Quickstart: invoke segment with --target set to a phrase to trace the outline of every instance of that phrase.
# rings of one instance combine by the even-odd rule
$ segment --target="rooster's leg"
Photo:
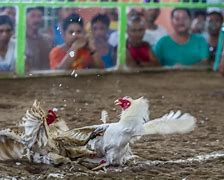
[[[96,171],[102,169],[103,169],[109,165],[105,162],[106,163],[101,164],[98,166],[92,169],[92,171]]]

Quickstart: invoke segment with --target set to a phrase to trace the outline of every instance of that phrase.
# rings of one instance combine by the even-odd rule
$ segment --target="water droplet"
[[[74,69],[71,73],[71,76],[73,76],[75,72],[75,71]]]
[[[62,84],[59,84],[59,87],[62,87]]]
[[[74,57],[75,56],[75,52],[74,51],[70,51],[69,54],[70,57]]]
[[[76,89],[76,93],[80,93],[80,90],[78,89]]]
[[[16,162],[17,167],[18,166],[22,164],[20,162]]]
[[[77,75],[79,74],[75,73],[75,77],[79,76]]]
[[[58,112],[58,109],[56,108],[51,109],[55,112]]]

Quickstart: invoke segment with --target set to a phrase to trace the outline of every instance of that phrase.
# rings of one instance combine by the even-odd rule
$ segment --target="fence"
[[[25,71],[25,40],[26,18],[26,8],[29,7],[41,6],[46,7],[53,7],[55,8],[64,6],[69,7],[98,7],[111,8],[115,7],[119,9],[119,17],[120,15],[119,24],[119,29],[120,34],[119,38],[118,55],[118,63],[122,66],[125,62],[126,41],[125,36],[126,30],[127,18],[126,14],[127,8],[134,7],[142,7],[146,8],[153,7],[159,8],[164,7],[173,7],[196,8],[200,8],[215,7],[224,8],[224,0],[219,0],[214,3],[207,3],[203,0],[160,0],[159,3],[152,1],[148,2],[145,0],[107,0],[109,1],[101,0],[103,1],[97,0],[75,0],[74,2],[70,0],[0,0],[0,7],[6,6],[10,6],[17,7],[17,15],[16,38],[17,49],[16,53],[17,57],[16,64],[16,73],[19,75],[24,75]]]

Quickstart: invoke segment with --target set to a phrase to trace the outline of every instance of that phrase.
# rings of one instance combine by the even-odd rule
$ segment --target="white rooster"
[[[149,121],[149,105],[148,100],[142,97],[135,100],[131,98],[126,96],[115,101],[115,104],[120,106],[122,110],[119,121],[115,123],[105,124],[93,126],[84,127],[84,129],[93,127],[96,128],[95,133],[96,136],[98,131],[101,132],[101,135],[94,138],[87,143],[97,154],[98,159],[101,164],[98,167],[94,168],[96,170],[102,167],[110,165],[123,165],[128,159],[132,158],[132,154],[130,144],[144,135],[151,134],[165,134],[182,133],[186,133],[191,131],[195,128],[196,122],[194,117],[187,113],[183,114],[179,111],[175,113],[171,111],[171,112],[155,120]],[[76,137],[72,130],[66,133],[71,137]],[[85,160],[91,161],[89,158]]]

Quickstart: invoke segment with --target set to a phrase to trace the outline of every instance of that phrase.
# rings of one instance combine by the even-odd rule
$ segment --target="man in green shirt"
[[[155,53],[158,58],[163,66],[175,66],[182,65],[187,66],[196,64],[203,61],[207,61],[207,60],[209,56],[209,52],[208,45],[206,41],[202,36],[194,34],[190,34],[191,17],[190,13],[188,9],[184,9],[179,8],[175,9],[171,12],[171,21],[174,31],[171,35],[164,36],[164,37],[159,40],[155,47]]]

